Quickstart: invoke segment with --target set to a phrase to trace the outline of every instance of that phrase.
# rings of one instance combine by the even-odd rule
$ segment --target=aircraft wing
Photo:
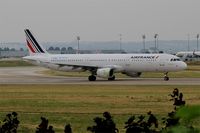
[[[60,66],[59,67],[59,68],[70,67],[71,67],[72,70],[81,69],[85,70],[86,72],[86,70],[91,71],[95,71],[99,68],[110,68],[114,70],[115,72],[122,71],[123,71],[121,66],[117,65],[112,65],[98,66],[83,65],[79,65],[67,64],[55,64]]]
[[[70,67],[73,69],[71,70],[79,69],[82,68],[80,69],[91,71],[97,70],[99,68],[97,66],[93,66],[81,65],[65,64],[56,64],[59,65],[60,68],[65,67]]]

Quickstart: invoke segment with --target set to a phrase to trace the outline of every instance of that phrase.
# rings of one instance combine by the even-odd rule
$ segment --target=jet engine
[[[113,76],[114,72],[113,69],[109,68],[101,68],[96,70],[98,71],[96,73],[98,77],[105,78],[110,78],[114,76],[114,74]]]
[[[126,74],[127,76],[134,77],[141,77],[139,76],[143,73],[139,72],[126,72],[122,74]]]

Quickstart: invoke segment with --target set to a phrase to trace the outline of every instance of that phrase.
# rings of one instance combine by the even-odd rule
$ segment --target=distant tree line
[[[53,46],[50,47],[46,50],[53,51],[71,51],[75,50],[71,47],[65,48],[67,47],[61,47],[63,48],[57,47],[51,47]],[[6,47],[1,48],[3,47],[0,47],[0,51],[15,51],[18,49]],[[28,49],[20,48],[19,51],[24,51]]]
[[[151,111],[147,112],[147,119],[145,119],[146,115],[142,115],[136,116],[137,115],[130,116],[130,117],[124,124],[125,133],[183,133],[181,132],[188,133],[199,133],[199,130],[196,129],[192,126],[191,119],[200,116],[200,114],[199,107],[189,108],[185,107],[185,102],[183,99],[183,93],[179,92],[179,91],[176,87],[170,95],[174,103],[173,102],[174,109],[172,112],[168,113],[166,117],[163,118],[159,121],[156,117]],[[112,116],[109,112],[104,112],[102,117],[96,117],[93,119],[94,123],[95,124],[87,127],[87,131],[93,133],[117,133],[119,132],[118,128],[117,128]],[[0,124],[0,133],[17,133],[17,129],[20,122],[19,121],[17,117],[17,114],[18,113],[14,112],[10,114],[7,114],[5,118]],[[36,128],[36,129],[35,133],[55,133],[54,129],[52,125],[49,125],[49,122],[47,118],[43,117],[41,117],[41,122]],[[66,124],[63,130],[64,133],[72,133],[72,129],[70,124]],[[162,123],[162,127],[158,124]]]
[[[58,47],[54,47],[52,46],[48,48],[47,51],[51,52],[49,53],[53,52],[53,53],[57,51],[58,52],[62,54],[72,54],[76,53],[76,50],[71,47],[65,48],[67,47],[61,47],[63,48]]]
[[[16,51],[16,49],[15,48],[3,47],[5,48],[0,48],[0,51]],[[22,48],[20,48],[19,51],[26,51]]]
[[[51,51],[71,51],[75,50],[71,47],[65,48],[67,47],[61,47],[63,48],[57,47],[51,47],[53,46],[50,47],[46,50]],[[1,48],[3,47],[0,47],[0,51],[15,51],[18,49],[6,47]],[[19,51],[25,51],[25,49],[24,48],[20,48]],[[27,49],[26,48],[26,50],[27,50]]]
[[[61,51],[68,51],[75,50],[71,47],[67,47],[69,48],[64,47],[60,48],[61,47],[54,47],[52,46],[47,49],[50,51],[54,51],[52,50]]]

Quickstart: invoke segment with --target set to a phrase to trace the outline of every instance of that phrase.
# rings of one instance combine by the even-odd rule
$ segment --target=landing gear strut
[[[167,71],[165,74],[164,72],[164,80],[167,81],[169,80],[168,73]]]
[[[89,81],[96,81],[96,76],[92,75],[91,74],[88,78]]]

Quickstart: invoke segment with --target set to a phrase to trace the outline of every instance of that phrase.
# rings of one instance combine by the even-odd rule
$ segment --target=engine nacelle
[[[96,73],[98,77],[105,78],[109,78],[113,77],[114,72],[113,69],[109,68],[100,68],[102,69],[97,69],[97,72]]]
[[[135,77],[141,77],[139,76],[143,73],[139,72],[125,72],[124,74],[128,75],[126,76]]]

